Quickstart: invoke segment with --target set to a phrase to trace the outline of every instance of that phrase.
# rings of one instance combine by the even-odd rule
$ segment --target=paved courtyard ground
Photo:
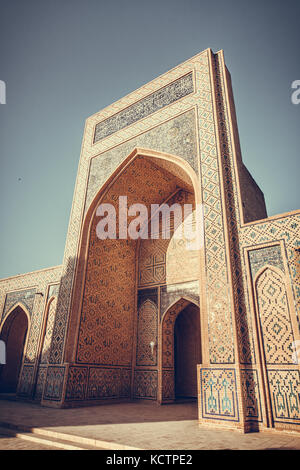
[[[13,436],[9,437],[0,432],[0,449],[13,448],[13,440],[15,439],[15,449],[21,449],[23,445],[27,448],[34,447],[44,447],[43,442],[39,443],[38,438],[49,440],[47,449],[57,448],[50,443],[64,442],[75,448],[121,450],[251,450],[267,450],[271,449],[300,450],[300,434],[292,433],[257,433],[243,434],[235,431],[221,430],[199,427],[197,421],[197,403],[175,404],[162,406],[149,402],[115,404],[69,409],[59,409],[40,407],[39,405],[14,401],[0,400],[0,426],[4,429],[9,429]],[[36,443],[22,443],[16,435],[22,433],[29,437],[33,436],[37,439]]]

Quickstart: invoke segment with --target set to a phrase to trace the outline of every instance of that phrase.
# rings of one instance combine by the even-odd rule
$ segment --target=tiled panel
[[[280,245],[273,246],[262,248],[258,248],[254,250],[249,250],[249,258],[251,270],[252,278],[254,279],[258,271],[265,266],[268,265],[274,266],[280,269],[284,272],[284,267],[282,258]]]
[[[32,310],[34,302],[36,289],[35,288],[33,289],[29,289],[7,293],[5,303],[2,315],[3,320],[5,316],[12,307],[19,302],[23,303],[28,310],[31,315],[32,311]]]
[[[157,375],[157,371],[149,370],[136,370],[134,377],[134,397],[137,398],[151,399],[153,400],[157,398],[157,389],[158,385],[157,381],[158,379]]]
[[[105,138],[129,125],[134,123],[141,119],[142,119],[185,96],[193,92],[194,90],[192,72],[184,77],[180,78],[139,101],[107,119],[97,124],[95,128],[94,142],[98,142],[100,140]]]
[[[223,420],[239,421],[237,395],[235,371],[232,369],[205,369],[201,369],[202,406],[203,418],[207,418]]]

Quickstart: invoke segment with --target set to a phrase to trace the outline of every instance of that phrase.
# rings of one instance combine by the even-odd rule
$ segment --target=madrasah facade
[[[244,432],[272,429],[299,430],[300,417],[299,369],[300,329],[300,210],[268,217],[263,194],[242,161],[230,75],[225,64],[223,50],[215,53],[207,49],[90,117],[86,121],[70,219],[62,265],[0,280],[0,339],[6,344],[6,364],[0,366],[0,393],[51,407],[69,407],[137,400],[151,400],[161,404],[197,400],[199,425],[234,428]],[[200,207],[200,225],[190,222],[201,234],[201,242],[190,248],[187,237],[175,237],[174,217],[170,217],[170,233],[167,238],[161,221],[155,237],[124,237],[98,238],[99,206],[105,204],[113,208],[119,223],[121,217],[119,201],[122,195],[128,205],[141,204],[149,211],[152,206],[192,207],[192,215]],[[125,229],[133,221],[128,216]]]

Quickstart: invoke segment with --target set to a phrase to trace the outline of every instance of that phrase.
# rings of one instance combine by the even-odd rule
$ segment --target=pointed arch
[[[195,194],[195,204],[201,204],[201,193],[197,176],[195,172],[187,161],[180,157],[162,152],[141,148],[135,148],[117,168],[102,186],[94,197],[83,215],[75,274],[72,295],[69,321],[68,322],[68,332],[65,352],[67,361],[76,362],[76,353],[73,338],[79,335],[79,331],[80,313],[82,309],[85,285],[87,274],[87,267],[89,248],[91,242],[91,238],[92,227],[98,205],[105,201],[110,189],[114,186],[131,166],[134,163],[140,159],[147,159],[159,167],[161,164],[161,169],[176,174],[175,176],[184,180],[190,187]],[[201,275],[204,283],[205,275],[204,266],[202,266]],[[201,258],[200,264],[204,262]]]
[[[172,302],[165,310],[162,314],[161,317],[161,324],[162,324],[167,313],[170,313],[176,306],[175,314],[178,315],[188,304],[192,304],[196,306],[197,307],[199,307],[199,303],[194,299],[186,295],[184,295]],[[179,309],[176,308],[178,307]]]
[[[255,276],[253,281],[255,286],[256,284],[258,279],[263,273],[265,271],[268,269],[273,271],[278,274],[278,275],[283,277],[284,275],[283,271],[279,268],[270,264],[266,264],[258,270]]]
[[[196,203],[202,203],[201,194],[199,189],[198,178],[194,170],[188,162],[181,157],[163,152],[137,147],[118,165],[118,166],[111,175],[101,187],[96,195],[94,196],[92,201],[86,211],[84,219],[83,226],[89,220],[91,219],[97,207],[109,189],[129,166],[133,163],[133,161],[140,157],[144,157],[159,161],[160,163],[164,161],[170,163],[175,167],[179,167],[181,176],[187,175],[192,185],[195,195]]]
[[[172,303],[163,314],[160,325],[160,341],[159,348],[161,360],[161,402],[167,402],[174,401],[176,397],[177,378],[176,373],[177,369],[176,365],[175,330],[176,321],[185,311],[188,316],[188,308],[193,307],[198,320],[197,325],[194,329],[195,340],[198,344],[199,352],[199,361],[196,363],[201,363],[201,345],[200,316],[199,304],[189,297],[183,296]],[[196,364],[192,364],[193,370],[192,372],[194,385],[194,393],[197,395]],[[183,319],[186,324],[186,318],[183,318]]]
[[[193,305],[199,308],[199,305],[193,300],[185,296],[179,298],[170,305],[163,314],[161,319],[160,330],[161,345],[160,346],[162,361],[162,368],[174,368],[174,328],[177,317],[189,304]]]
[[[194,205],[201,204],[201,193],[198,177],[187,161],[180,157],[147,149],[135,148],[115,170],[87,205],[82,216],[82,223],[68,324],[68,329],[64,361],[98,370],[96,374],[106,374],[108,368],[117,367],[128,377],[131,383],[126,388],[126,397],[156,399],[160,385],[162,364],[159,354],[159,347],[153,348],[153,355],[149,347],[155,340],[155,329],[159,330],[160,304],[159,295],[156,290],[157,305],[155,309],[149,301],[141,313],[152,318],[149,330],[144,329],[142,320],[138,325],[138,313],[140,292],[148,288],[137,284],[139,239],[121,237],[114,239],[99,240],[97,236],[97,225],[99,221],[97,210],[100,204],[110,204],[114,206],[117,219],[119,215],[119,196],[126,196],[127,209],[141,202],[149,209],[153,203],[156,207],[172,198],[181,189],[189,193]],[[201,281],[198,286],[200,302],[205,302],[205,275],[203,250],[196,253],[197,264],[192,277],[188,274],[187,264],[177,271],[180,274],[172,284],[167,278],[167,285]],[[118,389],[115,376],[112,369],[112,381],[109,394]],[[154,270],[165,263],[157,261],[159,257],[155,255],[151,258]],[[163,285],[158,278],[149,284],[152,291]],[[177,253],[173,252],[173,260],[168,264],[176,272]],[[194,299],[184,299],[185,306],[194,305]],[[96,395],[100,400],[104,392],[99,385]],[[138,329],[143,329],[145,338],[141,340]],[[182,199],[181,204],[187,203],[190,199]],[[130,225],[129,215],[126,228]]]
[[[28,339],[28,335],[30,324],[30,315],[26,307],[20,301],[11,308],[1,324],[0,335],[0,339],[4,341],[6,346],[6,364],[2,366],[0,373],[0,388],[1,392],[12,393],[16,393],[22,364],[23,363]]]
[[[30,327],[31,321],[31,316],[27,308],[24,303],[19,301],[11,307],[5,316],[2,320],[0,324],[0,335],[1,335],[3,328],[8,318],[15,310],[15,309],[20,308],[22,309],[26,316],[28,321],[28,327]]]

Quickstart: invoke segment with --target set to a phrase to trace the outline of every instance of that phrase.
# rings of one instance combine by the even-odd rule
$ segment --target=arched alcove
[[[6,364],[0,367],[0,393],[16,393],[23,358],[29,323],[29,318],[25,308],[18,304],[7,316],[1,328],[0,339],[4,341],[6,346]]]
[[[176,319],[174,327],[174,365],[175,387],[175,399],[188,399],[197,397],[197,365],[201,363],[201,351],[200,328],[200,317],[199,308],[194,304],[190,303],[179,313]]]
[[[162,402],[166,402],[173,401],[177,399],[194,398],[197,396],[197,364],[202,363],[201,347],[200,310],[198,305],[193,301],[187,298],[182,297],[176,301],[167,309],[162,318],[160,336],[161,336],[160,349],[160,353],[162,360],[161,398]]]
[[[192,280],[199,284],[199,251],[184,251],[183,242],[174,237],[173,225],[169,239],[151,238],[152,206],[176,202],[182,207],[186,202],[194,208],[199,202],[199,190],[194,172],[185,161],[179,158],[139,149],[133,152],[103,187],[87,211],[82,230],[79,258],[77,267],[66,351],[66,358],[70,358],[72,363],[88,367],[89,379],[85,399],[122,398],[141,398],[158,399],[158,378],[161,372],[157,335],[162,315],[158,289],[164,285],[164,301],[170,304],[172,295],[168,290],[169,284],[184,283]],[[98,209],[100,204],[109,205],[116,217],[116,236],[100,239],[98,230],[100,218]],[[130,207],[141,204],[148,214],[139,225],[144,229],[148,227],[148,238],[132,238],[128,233],[132,223],[138,214],[129,212]],[[120,210],[120,196],[127,203],[128,216],[124,224]],[[154,296],[140,298],[151,288],[156,289]],[[126,238],[120,234],[120,227],[127,229]],[[70,390],[73,385],[70,379],[68,383]],[[159,230],[161,236],[161,224]]]

